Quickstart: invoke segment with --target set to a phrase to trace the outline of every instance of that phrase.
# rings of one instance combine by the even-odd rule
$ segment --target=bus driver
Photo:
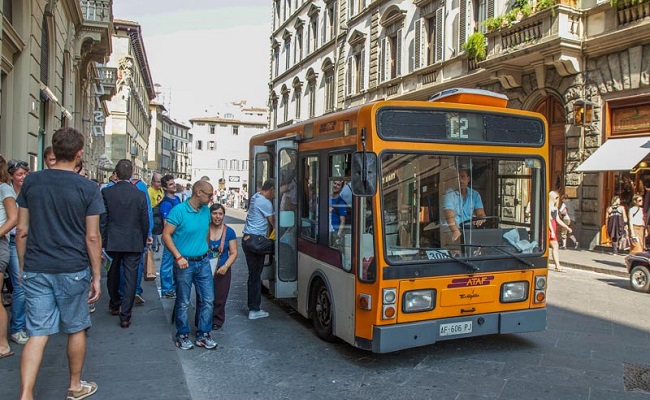
[[[458,169],[458,188],[448,189],[444,196],[443,203],[443,208],[444,216],[448,230],[446,236],[450,236],[451,242],[456,243],[461,237],[461,228],[463,224],[472,221],[473,216],[480,217],[486,216],[480,194],[472,188],[468,187],[470,180],[470,173],[468,169]],[[475,226],[479,227],[486,221],[482,219],[472,222]],[[449,237],[447,237],[447,241],[443,240],[443,245],[449,242]]]

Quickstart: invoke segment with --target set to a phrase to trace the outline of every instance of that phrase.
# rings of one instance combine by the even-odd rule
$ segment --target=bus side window
[[[318,176],[319,172],[318,163],[318,159],[314,155],[303,159],[302,169],[303,167],[303,193],[301,209],[300,228],[300,235],[315,241],[319,238],[317,237],[318,229]]]

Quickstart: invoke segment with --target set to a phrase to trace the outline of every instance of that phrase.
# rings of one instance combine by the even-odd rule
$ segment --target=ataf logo
[[[483,277],[477,277],[463,278],[453,279],[451,284],[446,287],[450,288],[470,287],[477,286],[482,286],[491,284],[494,279],[494,276],[485,276]]]

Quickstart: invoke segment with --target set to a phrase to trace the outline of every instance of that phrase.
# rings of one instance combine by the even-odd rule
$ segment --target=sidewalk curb
[[[630,276],[629,275],[626,270],[616,270],[609,268],[594,266],[583,265],[564,261],[561,262],[563,267],[582,270],[589,271],[615,276],[626,278]]]

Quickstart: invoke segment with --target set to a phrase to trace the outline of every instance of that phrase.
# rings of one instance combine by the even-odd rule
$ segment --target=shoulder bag
[[[220,245],[218,251],[215,253],[213,253],[215,256],[209,260],[212,273],[213,277],[216,272],[218,265],[219,260],[223,252],[224,246],[225,246],[225,242],[227,227],[225,223],[224,222],[222,232]]]

